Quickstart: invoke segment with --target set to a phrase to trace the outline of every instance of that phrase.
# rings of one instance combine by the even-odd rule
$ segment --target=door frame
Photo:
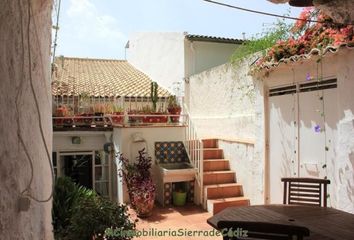
[[[98,151],[102,151],[100,150],[87,150],[79,151],[67,150],[69,151],[62,150],[59,150],[55,151],[56,155],[57,163],[56,161],[57,167],[56,165],[57,171],[57,176],[59,177],[64,176],[61,170],[62,165],[61,156],[83,155],[91,155],[92,169],[92,188],[95,192],[96,190],[95,167],[96,167],[95,162],[95,152]],[[106,153],[104,154],[108,154],[108,196],[111,200],[112,198],[112,177],[111,170],[112,172],[111,165],[112,157],[110,153]]]

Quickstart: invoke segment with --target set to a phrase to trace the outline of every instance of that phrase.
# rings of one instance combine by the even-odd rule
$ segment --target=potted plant
[[[157,123],[167,123],[168,119],[168,116],[158,116],[157,119]],[[165,111],[160,111],[155,114],[157,115],[165,115],[169,114]]]
[[[153,182],[150,171],[151,169],[152,159],[146,153],[145,149],[141,149],[135,163],[129,163],[129,160],[120,154],[119,158],[122,163],[121,173],[127,186],[131,204],[137,213],[137,216],[142,218],[150,216],[152,212],[154,205],[156,187]]]
[[[151,91],[150,95],[152,104],[152,107],[148,106],[144,106],[142,110],[143,114],[147,115],[151,115],[149,116],[144,116],[143,118],[143,122],[146,123],[166,123],[168,119],[166,116],[162,116],[160,115],[165,115],[167,113],[160,110],[159,111],[157,110],[158,92],[158,85],[156,82],[152,82],[151,85]]]
[[[94,112],[94,116],[96,117],[95,120],[95,122],[101,122],[103,121],[103,117],[105,109],[105,105],[101,103],[96,103],[93,108]]]
[[[64,105],[58,105],[58,107],[54,109],[53,117],[64,117],[68,116],[68,110],[66,106]],[[60,118],[62,119],[54,119],[53,121],[53,125],[58,126],[62,126],[64,121],[64,119]]]
[[[80,114],[80,116],[84,118],[81,118],[81,119],[81,123],[82,121],[86,127],[86,125],[90,126],[91,125],[93,120],[92,118],[94,115],[93,111],[93,107],[90,107],[86,108],[85,112]]]
[[[182,109],[180,105],[177,100],[177,97],[174,95],[170,95],[168,99],[168,106],[167,111],[168,109],[169,114],[174,115],[180,115]],[[175,123],[178,122],[179,122],[180,117],[178,116],[174,116],[170,117],[171,122]]]
[[[63,125],[65,127],[72,127],[74,122],[74,120],[73,122],[74,116],[72,108],[65,105],[59,105],[59,106],[55,111],[55,116],[57,117],[61,117],[61,119],[55,119],[58,120],[54,122],[59,125]]]
[[[143,123],[151,123],[155,122],[155,117],[153,116],[145,116],[148,115],[154,115],[155,113],[151,107],[147,105],[145,106],[143,106],[142,111],[141,111],[144,115],[142,119]]]
[[[187,196],[186,184],[182,182],[181,182],[174,183],[174,185],[175,190],[172,193],[172,195],[173,205],[178,206],[184,206],[186,202]]]
[[[143,121],[143,117],[141,116],[142,117],[138,116],[129,116],[129,122],[132,123],[138,123]],[[130,109],[128,112],[128,115],[140,115],[144,113],[142,111]]]
[[[187,192],[181,189],[180,189],[176,191],[173,191],[173,204],[176,206],[184,206],[186,202]]]
[[[118,124],[122,124],[124,119],[124,109],[122,107],[115,104],[112,104],[113,109],[112,116],[113,114],[112,119],[113,123]]]
[[[79,97],[79,116],[77,119],[77,121],[80,125],[85,126],[90,126],[92,122],[92,117],[94,116],[93,112],[93,108],[90,103],[90,98],[89,93],[85,92],[82,92]]]

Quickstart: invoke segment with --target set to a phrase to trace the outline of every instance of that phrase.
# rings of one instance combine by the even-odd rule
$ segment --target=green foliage
[[[135,230],[135,222],[130,221],[125,204],[120,206],[107,199],[100,197],[93,191],[85,188],[76,184],[68,177],[61,177],[56,180],[53,198],[53,205],[52,214],[55,239],[60,240],[67,240],[71,239],[80,240],[91,240],[93,235],[103,234],[106,229],[112,227],[127,230]],[[131,239],[129,238],[118,238],[121,239]]]
[[[157,82],[151,82],[151,92],[150,94],[151,100],[153,104],[153,109],[155,113],[156,111],[156,104],[158,100],[158,86]]]
[[[289,36],[291,25],[286,24],[284,20],[278,20],[278,22],[274,24],[274,27],[268,29],[262,33],[260,37],[257,36],[252,38],[251,40],[246,41],[238,48],[235,51],[231,58],[231,63],[236,63],[250,55],[259,52],[261,52],[263,56],[266,54],[266,50],[270,48],[275,45],[277,41],[287,39]]]
[[[60,239],[65,236],[67,227],[70,225],[70,221],[74,211],[74,207],[77,203],[78,199],[90,196],[94,196],[95,194],[94,192],[76,184],[68,177],[61,177],[56,179],[54,190],[53,201],[52,216],[54,232],[56,239]]]
[[[107,199],[99,197],[83,197],[78,203],[75,211],[72,217],[70,226],[68,228],[68,239],[78,239],[87,240],[91,239],[93,235],[98,236],[102,236],[106,229],[112,227],[124,230],[131,230],[135,229],[135,222],[130,221],[126,206],[119,206]],[[129,238],[121,238],[124,239],[131,239]]]
[[[176,95],[172,95],[168,97],[168,108],[179,108],[181,107],[177,100],[177,99]]]

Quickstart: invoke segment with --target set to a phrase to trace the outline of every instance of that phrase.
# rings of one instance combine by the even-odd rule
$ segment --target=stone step
[[[216,139],[204,139],[202,140],[203,144],[203,147],[206,148],[218,148],[218,140]]]
[[[224,183],[226,184],[222,184],[206,185],[204,187],[204,199],[215,199],[222,198],[235,197],[239,197],[243,196],[243,188],[241,184],[237,183]]]
[[[208,171],[213,171],[228,170],[230,169],[229,162],[229,160],[225,159],[208,159],[203,161],[203,168],[205,172]]]
[[[232,197],[228,198],[224,198],[214,199],[207,200],[207,209],[209,213],[215,214],[219,212],[228,207],[234,207],[245,206],[249,206],[250,204],[250,202],[248,198],[244,197]]]
[[[227,183],[235,183],[235,172],[231,171],[211,171],[207,172],[204,172],[203,177],[203,184],[205,185],[209,185]]]
[[[223,159],[223,150],[218,148],[204,148],[203,151],[203,159]]]

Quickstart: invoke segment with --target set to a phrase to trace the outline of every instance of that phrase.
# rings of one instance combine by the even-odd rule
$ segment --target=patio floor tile
[[[149,239],[166,240],[185,240],[189,239],[196,240],[219,240],[223,238],[220,236],[215,236],[216,232],[214,230],[206,221],[212,215],[199,207],[194,205],[187,205],[183,207],[165,207],[155,206],[153,213],[149,218],[143,219],[139,218],[139,222],[137,224],[137,230],[143,231],[144,230],[151,233],[155,233],[155,236],[144,236],[133,238],[136,239],[145,240]],[[137,218],[134,210],[130,209],[129,212],[133,218]],[[157,235],[159,231],[161,235],[163,231],[167,231],[164,236]],[[189,232],[193,236],[186,236]],[[179,236],[175,236],[176,233]]]

